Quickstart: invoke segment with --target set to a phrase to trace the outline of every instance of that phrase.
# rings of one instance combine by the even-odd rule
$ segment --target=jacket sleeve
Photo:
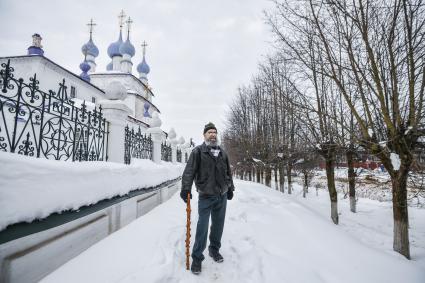
[[[233,181],[231,169],[229,159],[227,155],[227,163],[226,161],[227,165],[227,169],[228,175],[227,177],[229,181],[229,188],[227,188],[231,191],[234,191],[235,189]]]
[[[200,150],[194,149],[191,153],[190,155],[187,163],[182,176],[182,185],[181,190],[184,191],[191,191],[192,184],[197,172],[199,164],[198,163],[199,157],[198,159],[199,151]]]

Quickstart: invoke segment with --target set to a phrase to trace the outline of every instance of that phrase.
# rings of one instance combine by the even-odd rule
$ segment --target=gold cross
[[[144,41],[142,45],[141,45],[143,48],[143,56],[145,56],[146,48],[148,46],[146,42]]]
[[[91,19],[89,23],[86,25],[89,26],[90,38],[92,38],[93,27],[97,24],[93,22],[93,19]]]
[[[119,18],[119,22],[120,28],[122,28],[124,21],[125,16],[126,16],[123,10],[122,9],[118,17]]]
[[[133,19],[132,21],[130,17],[129,16],[127,22],[126,20],[128,31],[128,36],[129,36],[131,24],[133,23]]]

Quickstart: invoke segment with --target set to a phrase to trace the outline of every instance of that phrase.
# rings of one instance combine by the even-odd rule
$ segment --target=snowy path
[[[185,270],[185,205],[176,193],[170,200],[94,246],[47,277],[41,282],[216,282],[336,282],[424,282],[425,274],[423,253],[419,261],[408,261],[392,251],[390,246],[372,248],[361,239],[362,233],[377,233],[369,237],[386,245],[390,235],[372,230],[357,223],[348,229],[347,223],[337,226],[331,223],[327,215],[327,208],[321,202],[312,209],[310,205],[314,196],[310,195],[310,200],[301,200],[295,195],[290,196],[268,189],[261,185],[236,180],[237,191],[233,200],[228,203],[227,217],[221,251],[225,259],[223,263],[215,263],[207,256],[203,264],[202,275],[196,276]],[[197,196],[192,200],[192,231],[195,232],[197,216]],[[425,213],[419,211],[417,217],[424,220]],[[370,202],[367,207],[378,206],[378,202]],[[377,224],[386,225],[378,222],[382,219],[376,218]],[[369,226],[372,217],[367,217]]]

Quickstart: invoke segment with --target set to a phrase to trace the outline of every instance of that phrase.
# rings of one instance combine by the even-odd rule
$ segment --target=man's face
[[[213,144],[216,143],[217,139],[217,131],[215,129],[211,129],[209,130],[204,134],[204,138],[206,142],[209,142]]]

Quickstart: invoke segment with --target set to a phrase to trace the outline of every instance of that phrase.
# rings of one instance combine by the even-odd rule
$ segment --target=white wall
[[[76,97],[83,100],[92,101],[93,96],[97,101],[103,97],[103,92],[89,83],[84,81],[74,74],[56,65],[42,56],[25,56],[23,57],[10,57],[10,63],[14,70],[13,74],[16,79],[23,78],[25,83],[29,85],[30,81],[29,78],[34,76],[35,73],[39,82],[39,89],[45,92],[52,90],[56,92],[59,90],[59,83],[61,83],[65,77],[65,84],[67,87],[67,94],[70,99],[71,93],[71,86],[74,86],[76,90]],[[9,58],[1,58],[0,63],[6,63]]]
[[[25,282],[26,283],[37,282],[42,278],[57,268],[107,236],[125,226],[137,218],[145,214],[158,205],[168,200],[180,187],[180,180],[174,183],[155,191],[139,195],[86,216],[67,223],[44,231],[11,241],[0,245],[0,282],[5,283]]]

